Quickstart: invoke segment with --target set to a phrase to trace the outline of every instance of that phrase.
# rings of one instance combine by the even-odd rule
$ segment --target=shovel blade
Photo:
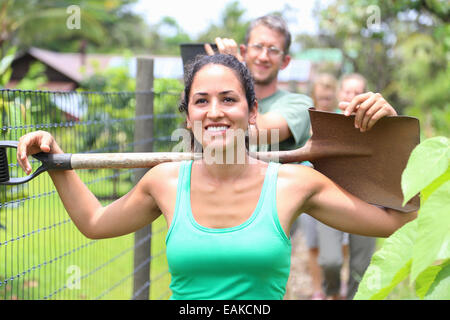
[[[358,148],[362,150],[370,149],[370,155],[364,156],[334,156],[312,160],[315,169],[322,173],[343,188],[368,203],[407,212],[419,210],[420,200],[418,195],[402,207],[403,197],[401,186],[401,176],[412,151],[420,142],[420,131],[418,119],[405,116],[385,117],[381,119],[368,131],[362,133],[354,127],[354,116],[326,112],[309,109],[313,134],[311,138],[313,147],[320,149],[322,145],[328,145],[332,142],[337,144],[343,148]]]

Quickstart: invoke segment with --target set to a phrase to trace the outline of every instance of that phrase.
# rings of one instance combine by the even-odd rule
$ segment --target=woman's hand
[[[361,132],[363,132],[371,129],[378,120],[386,116],[395,116],[398,114],[395,110],[379,93],[367,92],[368,93],[361,94],[354,97],[351,102],[340,102],[338,106],[344,113],[347,116],[355,114],[355,128],[359,128]]]
[[[19,139],[19,143],[17,149],[17,159],[18,163],[23,170],[28,174],[30,174],[32,169],[30,164],[28,160],[28,156],[41,152],[52,153],[64,153],[61,149],[57,144],[55,140],[51,134],[47,132],[43,131],[36,131],[27,134],[23,136]]]

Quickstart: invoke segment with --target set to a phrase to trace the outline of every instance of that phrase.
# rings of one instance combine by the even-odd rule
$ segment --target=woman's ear
[[[258,112],[258,104],[257,100],[255,100],[254,105],[249,114],[249,119],[248,121],[250,125],[256,125],[256,123]]]
[[[189,119],[189,116],[186,116],[186,128],[188,129],[192,129],[192,125]]]

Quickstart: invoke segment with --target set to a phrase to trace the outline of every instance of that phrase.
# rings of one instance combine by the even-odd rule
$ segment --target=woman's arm
[[[336,229],[351,233],[375,237],[388,237],[399,228],[408,222],[416,218],[417,213],[405,213],[391,209],[383,209],[367,203],[351,194],[317,171],[311,170],[308,175],[311,182],[313,191],[304,203],[303,207],[301,212],[305,212],[322,222]]]
[[[133,232],[154,221],[161,214],[155,202],[149,191],[153,175],[149,171],[129,193],[105,207],[103,207],[95,196],[80,179],[74,170],[59,171],[55,170],[49,173],[67,212],[77,227],[87,238],[106,238],[119,236]],[[61,153],[63,152],[49,132],[38,131],[25,135],[20,139],[17,151],[18,164],[29,174],[32,170],[27,157],[38,152]]]

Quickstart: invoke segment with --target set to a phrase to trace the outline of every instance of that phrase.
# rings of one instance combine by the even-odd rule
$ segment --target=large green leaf
[[[411,198],[426,187],[447,170],[450,157],[450,146],[449,139],[445,137],[435,137],[426,140],[419,144],[412,152],[402,176],[401,184],[404,197],[403,205],[407,203]]]
[[[383,245],[372,257],[371,262],[362,279],[355,297],[356,300],[375,299],[385,299],[396,285],[402,281],[409,275],[413,252],[413,245],[416,240],[417,234],[417,219],[408,223],[398,230],[384,241]]]
[[[443,265],[441,270],[436,277],[427,294],[425,297],[426,300],[450,300],[450,260],[447,260]]]
[[[447,181],[434,191],[423,204],[419,212],[417,220],[418,228],[417,239],[414,245],[413,254],[413,260],[410,280],[411,284],[421,272],[438,259],[449,258],[447,254],[450,250],[448,249],[450,242],[450,181]]]
[[[450,166],[449,166],[444,174],[439,177],[436,179],[424,189],[422,190],[421,195],[421,201],[422,203],[426,201],[430,195],[444,183],[450,180]]]
[[[442,270],[442,266],[438,265],[432,265],[434,266],[430,266],[426,269],[417,277],[415,285],[416,295],[422,299],[423,299],[427,293],[429,289],[435,280],[438,273]]]

